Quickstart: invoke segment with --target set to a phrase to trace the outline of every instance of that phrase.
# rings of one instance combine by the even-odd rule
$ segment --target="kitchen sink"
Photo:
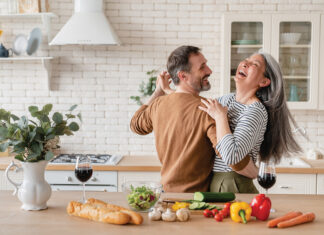
[[[311,166],[303,160],[297,157],[294,157],[290,158],[282,158],[281,162],[277,165],[275,166],[278,167],[283,167],[302,168],[310,168]]]

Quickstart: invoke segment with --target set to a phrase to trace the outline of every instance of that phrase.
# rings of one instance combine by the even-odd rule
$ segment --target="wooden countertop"
[[[17,197],[12,196],[10,191],[0,191],[0,202],[1,206],[0,215],[0,234],[13,235],[21,234],[30,235],[41,234],[52,235],[79,234],[77,235],[102,234],[124,234],[141,235],[145,234],[164,235],[169,233],[176,234],[235,234],[250,235],[254,233],[265,235],[268,234],[298,234],[301,232],[305,234],[321,234],[324,229],[324,195],[271,195],[272,205],[277,211],[271,214],[270,219],[282,215],[291,210],[299,210],[303,212],[313,212],[317,215],[314,222],[283,229],[274,228],[270,229],[266,227],[266,222],[253,219],[246,224],[235,223],[230,218],[226,218],[223,222],[217,222],[211,218],[205,218],[201,215],[192,215],[190,222],[175,222],[149,221],[147,217],[147,213],[142,213],[144,220],[143,224],[138,226],[134,225],[113,225],[90,221],[77,217],[70,216],[66,213],[65,208],[70,200],[78,200],[82,196],[80,192],[69,192],[65,191],[53,192],[48,204],[49,209],[41,211],[24,211],[20,209],[21,204]],[[118,205],[127,207],[125,196],[121,193],[87,192],[87,197],[94,197]],[[192,194],[176,194],[163,194],[162,198],[179,198],[192,199]],[[238,200],[250,202],[254,195],[250,194],[236,194]]]
[[[161,168],[161,165],[157,157],[158,156],[124,156],[124,158],[120,161],[118,165],[114,166],[93,166],[94,170],[99,171],[154,171],[159,172]],[[309,168],[280,167],[276,168],[276,173],[307,174],[324,174],[324,160],[308,160],[303,158],[311,167]],[[73,164],[69,165],[48,165],[46,169],[49,170],[74,170],[74,165]],[[0,157],[0,170],[4,170],[10,163],[14,158],[12,157]]]

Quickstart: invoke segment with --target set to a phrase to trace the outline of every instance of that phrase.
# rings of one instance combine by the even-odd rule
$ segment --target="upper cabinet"
[[[320,54],[320,60],[318,65],[320,70],[319,73],[319,84],[318,89],[319,105],[319,109],[324,110],[324,91],[323,93],[324,85],[324,41],[324,15],[321,15],[321,29],[322,29],[320,33],[321,33]]]
[[[318,14],[307,15],[273,14],[225,14],[223,20],[224,32],[222,78],[223,79],[222,90],[224,94],[235,91],[234,75],[239,62],[260,50],[270,53],[280,63],[285,83],[285,89],[289,107],[292,109],[316,109],[318,106],[318,91],[319,61],[320,15]]]

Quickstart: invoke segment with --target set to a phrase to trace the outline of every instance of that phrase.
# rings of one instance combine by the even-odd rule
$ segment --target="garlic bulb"
[[[188,221],[190,217],[190,211],[186,208],[182,208],[178,210],[177,209],[176,215],[179,221],[184,222],[184,221]]]
[[[176,214],[174,213],[168,208],[166,211],[167,212],[162,213],[162,220],[165,221],[172,222],[176,221]]]
[[[158,208],[153,208],[153,209],[152,211],[148,213],[148,216],[151,221],[156,221],[161,219],[161,212],[156,209]]]
[[[167,210],[165,209],[161,206],[156,208],[161,214],[165,212]]]

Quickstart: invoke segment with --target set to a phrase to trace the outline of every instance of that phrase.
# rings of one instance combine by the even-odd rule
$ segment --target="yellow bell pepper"
[[[246,221],[249,221],[251,217],[252,209],[250,205],[248,203],[244,202],[234,202],[236,203],[232,203],[230,207],[230,211],[231,219],[235,222],[239,222],[237,223],[243,222],[244,224],[248,222]]]
[[[177,202],[179,201],[175,202],[175,203],[172,207],[173,210],[176,211],[179,209],[183,208],[187,208],[190,204],[191,203],[181,202]]]

